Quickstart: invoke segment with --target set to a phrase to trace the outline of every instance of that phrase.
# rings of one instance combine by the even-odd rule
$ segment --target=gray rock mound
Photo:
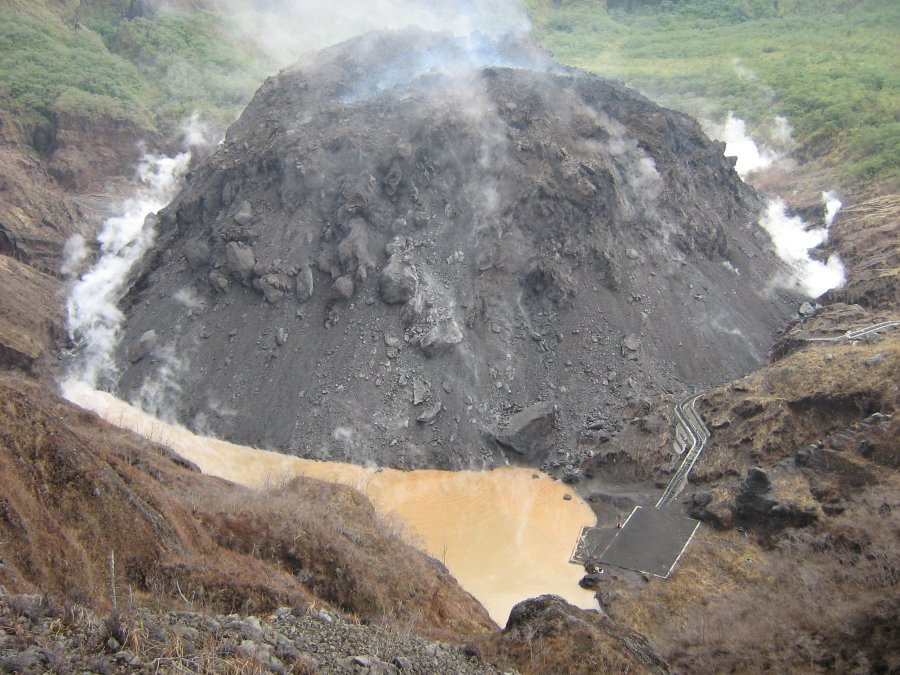
[[[773,332],[797,311],[798,299],[765,290],[781,268],[757,222],[762,202],[735,174],[721,144],[708,140],[693,119],[661,108],[622,85],[556,66],[535,47],[522,43],[467,40],[412,30],[368,34],[313,55],[265,83],[215,153],[192,172],[178,198],[159,214],[158,242],[137,273],[128,298],[124,345],[134,344],[146,330],[156,329],[159,346],[182,360],[164,376],[178,418],[232,440],[308,456],[406,467],[478,468],[503,462],[505,452],[491,440],[491,430],[507,429],[511,416],[536,401],[552,399],[559,405],[554,426],[518,460],[566,471],[581,463],[578,435],[592,419],[620,420],[629,406],[664,389],[677,392],[739,377],[764,360]],[[120,395],[138,399],[146,382],[160,380],[159,363],[147,358],[130,364],[123,349]],[[418,379],[445,390],[434,418],[412,404],[411,386]],[[174,298],[184,288],[200,297],[202,308],[186,314]],[[288,330],[291,339],[278,347],[278,328]],[[396,335],[399,345],[385,345],[383,335]]]

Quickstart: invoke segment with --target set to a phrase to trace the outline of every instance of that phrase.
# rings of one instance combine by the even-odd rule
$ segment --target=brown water
[[[168,446],[206,472],[256,489],[297,474],[345,484],[365,492],[382,515],[396,514],[413,542],[444,563],[464,588],[478,598],[496,622],[503,626],[513,605],[526,598],[548,593],[562,596],[575,605],[586,608],[597,607],[592,594],[576,585],[584,570],[567,562],[582,527],[596,523],[591,509],[566,486],[538,472],[519,468],[458,472],[428,470],[405,472],[389,469],[371,469],[348,464],[307,460],[195,435],[182,427],[167,424],[105,393],[71,381],[64,386],[64,394],[70,401],[97,413],[110,422]]]

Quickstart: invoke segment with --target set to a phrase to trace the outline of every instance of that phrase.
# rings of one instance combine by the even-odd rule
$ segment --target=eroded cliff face
[[[88,118],[57,113],[52,124],[41,126],[8,111],[0,110],[0,319],[0,367],[23,368],[35,373],[45,373],[53,369],[51,360],[47,358],[63,340],[65,321],[62,309],[67,291],[63,280],[74,269],[67,269],[66,243],[75,235],[90,239],[119,201],[134,190],[134,167],[146,146],[172,146],[139,128],[101,116]]]
[[[76,231],[73,204],[57,187],[45,167],[41,157],[26,142],[15,118],[0,110],[0,368],[17,367],[31,370],[52,345],[51,325],[62,325],[60,308],[62,297],[61,284],[57,276],[64,240]]]
[[[849,270],[846,282],[842,287],[829,292],[828,300],[836,302],[855,303],[872,310],[895,311],[900,304],[900,230],[897,226],[897,214],[900,209],[900,194],[884,194],[857,200],[841,214],[832,233],[829,250],[839,251]]]
[[[513,461],[549,467],[575,467],[592,449],[579,431],[600,419],[617,420],[633,405],[663,390],[676,392],[741,375],[763,361],[775,332],[794,311],[797,300],[772,289],[782,271],[757,223],[761,203],[692,119],[661,108],[619,84],[558,67],[531,45],[457,39],[411,30],[366,35],[316,54],[266,82],[215,154],[189,176],[184,191],[159,215],[159,243],[138,272],[126,301],[128,318],[120,353],[119,394],[234,440],[309,456],[406,467],[470,467]]]

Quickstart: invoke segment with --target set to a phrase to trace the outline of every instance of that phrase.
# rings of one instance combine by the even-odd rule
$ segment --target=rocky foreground
[[[578,673],[627,671],[659,674],[669,672],[666,664],[645,639],[594,612],[585,613],[550,595],[523,602],[515,607],[506,630],[492,636],[455,644],[428,640],[405,630],[389,630],[368,626],[324,609],[279,608],[263,618],[233,614],[225,616],[193,611],[156,611],[144,608],[119,610],[101,616],[80,606],[58,606],[44,596],[0,595],[0,672],[98,672],[333,673],[384,675],[408,673],[430,674],[435,673],[481,674],[527,672]]]
[[[232,614],[226,616],[190,611],[161,612],[148,609],[116,610],[102,616],[81,607],[58,607],[40,596],[0,596],[0,672],[94,672],[98,673],[167,672],[373,673],[494,673],[501,672],[479,658],[477,649],[429,641],[406,632],[377,630],[323,609],[306,611],[283,607],[262,618]]]

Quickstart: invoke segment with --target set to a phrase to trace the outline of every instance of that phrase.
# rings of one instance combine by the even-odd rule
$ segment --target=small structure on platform
[[[571,562],[582,564],[592,558],[601,564],[623,568],[663,578],[668,578],[699,526],[699,521],[656,508],[645,508],[638,506],[632,512],[621,528],[604,528],[592,527],[583,529],[571,558]]]
[[[619,530],[614,527],[588,527],[583,528],[569,561],[576,564],[583,564],[592,558],[597,559],[607,548]]]

